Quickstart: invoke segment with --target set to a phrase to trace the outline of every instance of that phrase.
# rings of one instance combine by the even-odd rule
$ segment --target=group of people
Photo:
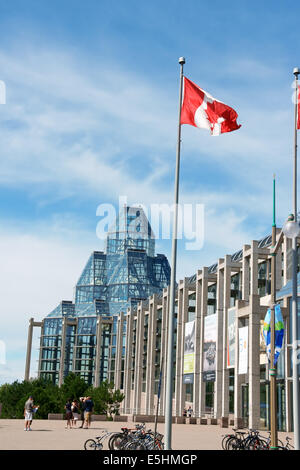
[[[86,397],[80,397],[79,403],[75,398],[74,400],[68,399],[65,405],[65,417],[67,421],[66,429],[76,428],[77,421],[81,418],[82,424],[78,428],[88,429],[90,426],[92,413],[94,408],[94,404],[90,396]],[[31,426],[33,418],[34,413],[36,413],[39,407],[34,405],[34,401],[31,395],[26,402],[24,407],[24,411],[25,425],[24,431],[31,431]]]
[[[183,413],[183,417],[192,417],[193,410],[191,406],[190,405],[188,409],[184,408]]]
[[[90,396],[86,397],[80,397],[79,402],[76,399],[72,401],[71,399],[67,400],[65,407],[67,424],[66,429],[76,428],[76,424],[80,416],[82,423],[79,428],[87,429],[90,427],[92,412],[93,412],[94,404]]]

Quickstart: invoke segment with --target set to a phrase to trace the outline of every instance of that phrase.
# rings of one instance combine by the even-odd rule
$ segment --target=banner
[[[193,373],[191,374],[185,374],[183,377],[183,383],[186,384],[193,384],[194,382],[194,375]]]
[[[276,365],[278,358],[282,348],[284,335],[284,323],[281,311],[280,305],[278,303],[275,307],[275,341],[274,362],[274,366]],[[271,346],[271,333],[270,329],[271,315],[271,311],[269,308],[265,317],[264,322],[263,332],[267,351],[267,355],[270,362]]]
[[[194,372],[195,350],[195,321],[191,321],[193,322],[187,322],[185,325],[185,332],[184,353],[184,374],[193,374]]]
[[[216,359],[216,352],[217,330],[217,314],[205,316],[204,333],[204,337],[203,360],[203,380],[208,382],[209,381],[215,381]]]
[[[235,363],[235,319],[236,311],[235,307],[228,309],[227,320],[227,367],[230,368],[234,367]]]
[[[239,328],[239,359],[238,370],[238,374],[246,374],[248,371],[248,326],[241,328]]]

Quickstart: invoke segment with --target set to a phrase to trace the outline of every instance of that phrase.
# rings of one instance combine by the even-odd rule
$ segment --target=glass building
[[[42,322],[38,376],[50,379],[55,383],[62,384],[65,376],[71,371],[77,373],[90,384],[99,385],[105,378],[114,382],[114,373],[117,362],[124,369],[126,333],[126,321],[122,328],[122,335],[117,339],[117,329],[118,315],[131,307],[136,308],[137,304],[154,294],[159,293],[170,283],[170,268],[167,258],[161,254],[155,255],[155,238],[149,222],[142,208],[124,206],[107,234],[105,253],[97,250],[91,254],[79,278],[75,288],[74,301],[62,301]]]

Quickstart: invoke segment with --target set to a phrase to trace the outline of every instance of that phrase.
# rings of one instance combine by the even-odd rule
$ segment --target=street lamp
[[[284,224],[282,229],[285,236],[288,238],[292,239],[297,238],[300,234],[300,223],[294,220],[294,215],[292,214],[290,214],[288,218]]]
[[[294,441],[296,450],[300,450],[300,430],[299,407],[299,383],[297,357],[298,326],[297,309],[297,264],[298,266],[297,257],[297,238],[300,234],[300,224],[291,213],[283,227],[283,232],[288,238],[292,239],[292,362],[293,406],[294,428]]]

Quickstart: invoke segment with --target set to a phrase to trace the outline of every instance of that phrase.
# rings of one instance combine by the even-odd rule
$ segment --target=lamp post
[[[292,370],[293,408],[294,430],[294,442],[296,451],[300,449],[300,444],[299,440],[300,436],[299,423],[300,425],[299,414],[299,386],[298,367],[297,360],[298,330],[297,307],[297,237],[300,233],[300,226],[293,214],[290,214],[283,227],[283,232],[287,237],[292,239],[292,316]]]
[[[276,292],[276,253],[274,250],[276,243],[276,233],[275,210],[275,176],[274,174],[273,183],[273,213],[272,236],[272,248],[273,248],[271,260],[271,303],[270,334],[271,332],[270,343],[271,348],[270,355],[270,411],[271,433],[271,449],[277,449],[278,442],[277,435],[277,418],[276,395],[276,366],[274,365],[275,347],[275,314]]]
[[[299,383],[297,357],[298,326],[297,311],[297,239],[300,233],[300,227],[297,221],[297,121],[298,105],[297,101],[298,81],[298,76],[300,72],[299,68],[295,68],[293,72],[295,77],[295,93],[296,97],[295,102],[295,118],[294,141],[294,161],[293,184],[293,214],[290,215],[284,225],[283,230],[284,233],[287,237],[292,239],[292,361],[293,405],[294,429],[294,441],[296,450],[300,450],[300,431],[299,427],[300,423],[299,414]]]

